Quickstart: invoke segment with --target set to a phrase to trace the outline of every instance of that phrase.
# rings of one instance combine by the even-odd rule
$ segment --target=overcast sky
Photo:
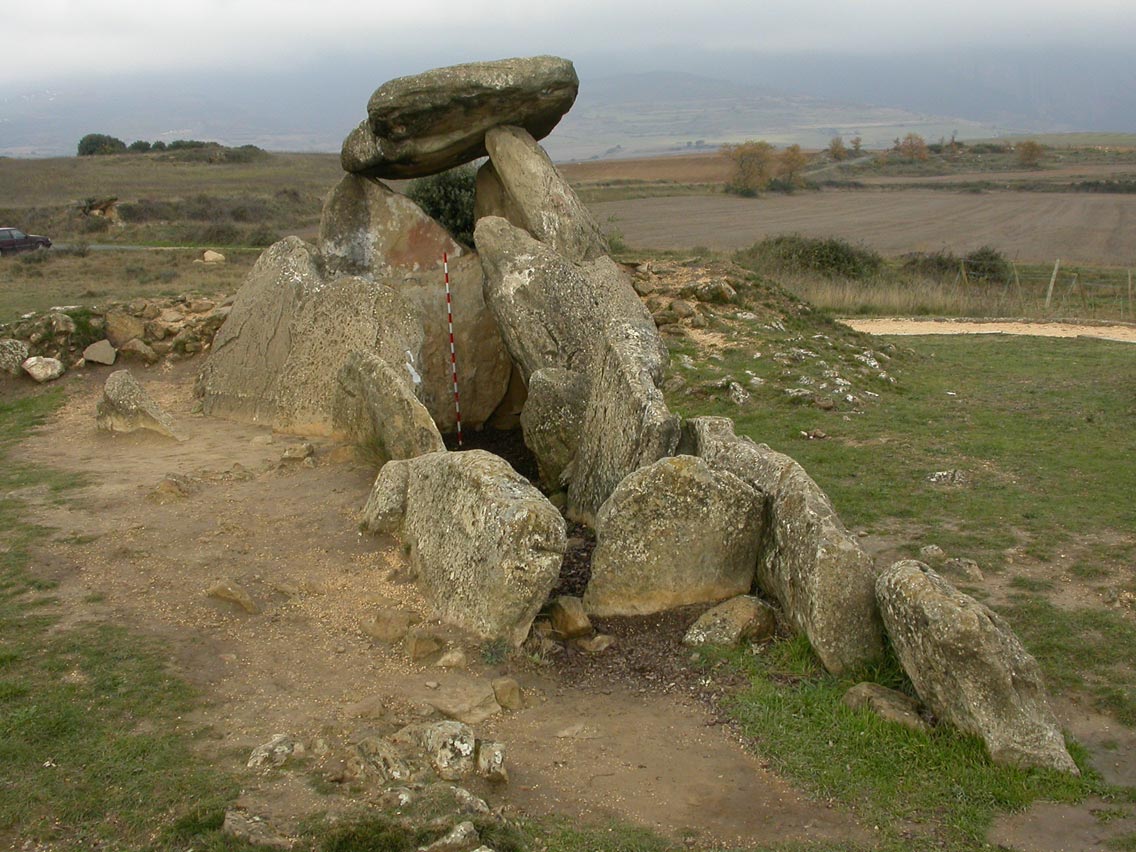
[[[176,71],[273,70],[372,56],[375,66],[396,76],[463,61],[552,52],[569,58],[634,56],[634,70],[666,69],[670,50],[889,54],[896,51],[1052,44],[1067,47],[1118,47],[1136,42],[1136,0],[867,0],[799,0],[770,3],[753,0],[678,2],[674,0],[576,0],[550,5],[518,0],[416,0],[407,3],[388,0],[196,0],[167,4],[160,0],[41,0],[14,5],[0,34],[0,67],[7,85],[40,85],[72,79]]]

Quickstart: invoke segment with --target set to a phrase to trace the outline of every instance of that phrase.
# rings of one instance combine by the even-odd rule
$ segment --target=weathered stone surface
[[[381,783],[405,783],[411,779],[412,771],[404,756],[394,744],[388,740],[372,736],[363,738],[354,746],[358,763],[354,773],[360,780],[368,776],[373,777]]]
[[[298,753],[302,754],[304,750],[300,742],[288,734],[275,734],[269,741],[255,748],[251,753],[246,765],[251,768],[280,767],[294,754]]]
[[[21,365],[24,372],[38,383],[51,382],[63,376],[65,368],[61,361],[55,358],[39,356],[33,356],[26,359]]]
[[[498,742],[478,740],[477,745],[477,758],[476,763],[478,775],[490,781],[497,783],[508,783],[508,777],[505,746]]]
[[[105,316],[105,325],[104,330],[106,337],[115,348],[120,349],[129,341],[144,336],[145,328],[144,321],[122,310],[110,310]]]
[[[683,643],[693,647],[712,645],[732,647],[747,641],[759,641],[773,636],[776,626],[776,613],[770,606],[754,596],[739,595],[703,613],[685,634]]]
[[[139,360],[148,365],[156,363],[159,359],[159,357],[155,350],[140,338],[133,338],[125,343],[119,348],[119,352],[124,358],[135,359]]]
[[[409,726],[395,735],[394,740],[416,741],[424,752],[438,776],[444,780],[455,781],[472,774],[475,768],[476,739],[471,729],[464,722],[448,721]]]
[[[212,598],[235,604],[248,614],[258,614],[260,609],[247,591],[241,586],[235,582],[223,579],[206,590],[206,595]]]
[[[593,629],[581,599],[573,596],[562,595],[554,599],[548,609],[548,615],[553,631],[558,638],[565,639],[570,639],[591,634]]]
[[[197,389],[205,414],[246,421],[269,423],[281,431],[312,435],[334,435],[332,412],[339,371],[353,352],[371,352],[391,366],[403,369],[416,365],[424,334],[413,307],[392,289],[377,282],[354,276],[325,281],[312,248],[292,236],[265,250],[235,298],[231,313],[215,337],[212,354],[198,379]]]
[[[568,183],[559,173],[546,153],[530,134],[518,127],[504,126],[491,129],[486,135],[485,142],[494,170],[506,196],[499,202],[510,221],[569,260],[577,262],[591,260],[607,254],[607,245],[599,225]]]
[[[389,81],[374,92],[368,104],[368,119],[348,136],[340,156],[344,170],[374,177],[408,178],[434,174],[486,155],[485,132],[501,124],[520,125],[539,140],[549,133],[574,103],[579,82],[571,62],[556,57],[540,56],[451,66]]]
[[[113,345],[108,340],[104,339],[91,344],[84,349],[83,354],[83,359],[89,363],[95,363],[105,365],[113,365],[117,356],[117,352]]]
[[[542,483],[552,492],[563,487],[562,475],[575,457],[587,402],[587,380],[581,373],[557,368],[546,368],[535,371],[529,379],[528,393],[520,418],[525,444],[536,457]]]
[[[205,250],[202,254],[202,261],[207,264],[225,263],[226,259],[225,255],[219,252],[212,250]]]
[[[881,572],[876,587],[884,622],[893,646],[918,695],[937,717],[982,738],[995,763],[1026,767],[1041,767],[1080,774],[1069,754],[1048,702],[1040,668],[1034,658],[1024,649],[1007,623],[989,608],[957,590],[923,563],[906,559]]]
[[[480,844],[480,839],[476,828],[472,822],[466,821],[457,825],[445,835],[429,845],[419,847],[417,852],[469,852]]]
[[[610,258],[602,257],[587,263],[575,264],[501,217],[485,217],[476,224],[475,237],[485,275],[485,299],[493,313],[504,342],[527,382],[535,371],[552,366],[584,372],[602,349],[604,327],[611,321],[619,321],[636,329],[643,343],[643,355],[650,359],[650,371],[658,378],[667,355],[652,318],[635,293],[626,275]]]
[[[491,161],[487,161],[477,170],[475,189],[474,218],[475,222],[487,216],[494,216],[504,218],[519,227],[523,218],[521,212],[516,209]]]
[[[455,427],[447,318],[442,260],[444,252],[449,258],[456,349],[462,381],[463,425],[476,428],[488,420],[506,393],[512,366],[495,321],[483,298],[483,272],[477,256],[458,244],[441,225],[429,217],[413,202],[376,181],[347,174],[333,190],[325,203],[321,223],[320,249],[328,276],[347,274],[369,276],[392,287],[416,309],[425,334],[418,366],[422,379],[421,398],[440,429],[447,432]]]
[[[363,632],[372,639],[383,642],[391,643],[400,641],[406,637],[411,627],[417,620],[417,616],[412,612],[405,610],[383,607],[362,625]]]
[[[338,384],[332,408],[332,422],[334,431],[363,446],[374,445],[387,459],[403,459],[445,450],[442,438],[428,411],[416,396],[411,374],[405,368],[400,370],[387,364],[374,354],[357,352],[350,355],[336,377]]]
[[[364,529],[394,532],[410,547],[410,559],[422,590],[443,620],[467,629],[484,639],[502,638],[518,647],[524,640],[534,618],[556,580],[566,546],[566,525],[559,512],[503,459],[481,450],[458,453],[433,453],[405,461],[388,463],[380,472],[363,513]]]
[[[726,418],[701,417],[686,421],[680,451],[700,456],[715,470],[729,471],[754,488],[767,494],[769,520],[758,561],[757,586],[779,604],[785,617],[795,629],[805,634],[825,667],[832,673],[841,673],[882,657],[883,633],[874,591],[876,573],[872,562],[841,523],[828,498],[797,463],[788,457],[735,435],[732,422]]]
[[[507,677],[493,679],[491,684],[495,699],[500,706],[507,710],[516,711],[524,708],[523,691],[515,679]]]
[[[653,613],[688,604],[717,601],[748,592],[752,586],[762,528],[762,502],[759,494],[728,471],[713,471],[704,461],[689,455],[659,460],[626,476],[600,510],[596,522],[597,545],[593,555],[591,580],[584,597],[585,608],[594,615],[633,615]]]
[[[864,681],[852,687],[842,696],[842,703],[852,709],[867,709],[884,720],[898,724],[913,730],[924,731],[929,730],[929,726],[920,715],[918,702],[906,694],[885,687],[879,684]]]
[[[437,695],[427,699],[427,703],[447,718],[469,725],[477,725],[501,711],[501,707],[496,700],[495,693],[491,687],[483,682],[476,682],[464,687],[448,689]]]
[[[653,328],[647,333],[636,323],[615,321],[604,329],[602,354],[593,361],[589,371],[589,397],[575,457],[563,477],[569,481],[568,514],[575,520],[590,523],[598,510],[625,476],[674,452],[680,436],[680,419],[669,412],[655,383],[663,365],[657,351],[658,339]]]
[[[29,348],[25,342],[10,338],[0,339],[0,370],[14,377],[22,375],[22,365],[29,357]]]
[[[179,441],[187,440],[185,435],[170,415],[161,408],[127,370],[119,370],[110,374],[105,382],[103,395],[96,406],[97,429],[112,432],[127,433],[139,430],[150,430]]]

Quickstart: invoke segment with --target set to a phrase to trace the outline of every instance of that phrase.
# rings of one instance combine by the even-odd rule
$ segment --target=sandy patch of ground
[[[857,331],[877,335],[915,336],[921,335],[996,334],[1025,335],[1044,337],[1087,337],[1131,343],[1136,343],[1136,324],[1093,324],[1058,322],[996,321],[961,319],[855,318],[840,321]]]

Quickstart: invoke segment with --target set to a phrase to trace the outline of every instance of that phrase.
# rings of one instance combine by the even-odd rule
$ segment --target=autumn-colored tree
[[[861,153],[863,141],[861,136],[857,135],[850,140],[851,147],[854,154],[858,155]]]
[[[898,145],[897,150],[900,155],[906,159],[911,160],[926,161],[929,157],[929,151],[923,137],[916,133],[908,133]]]
[[[1043,152],[1043,146],[1034,140],[1028,140],[1017,144],[1015,149],[1017,153],[1019,165],[1030,168],[1037,167],[1040,163]]]
[[[845,160],[849,156],[849,152],[842,138],[838,136],[832,138],[828,146],[828,152],[832,159],[837,162]]]
[[[778,155],[777,170],[778,176],[782,178],[791,186],[801,183],[801,174],[808,162],[808,158],[799,145],[795,144],[787,147]]]
[[[766,188],[773,175],[777,158],[773,145],[762,140],[748,140],[742,143],[725,145],[719,150],[733,163],[733,173],[725,188],[727,192],[744,196],[753,196]]]

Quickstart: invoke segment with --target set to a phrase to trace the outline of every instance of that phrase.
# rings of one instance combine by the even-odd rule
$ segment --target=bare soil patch
[[[374,474],[343,447],[317,442],[314,466],[280,460],[284,449],[300,440],[251,426],[193,416],[192,363],[139,375],[147,390],[183,424],[190,438],[181,444],[145,434],[114,436],[95,431],[93,410],[108,370],[69,377],[69,399],[55,418],[19,449],[23,460],[81,474],[84,484],[65,505],[57,505],[43,489],[21,494],[33,519],[53,529],[35,553],[35,567],[60,579],[59,595],[65,614],[59,630],[80,620],[108,619],[165,639],[173,667],[201,688],[204,700],[191,723],[210,731],[202,745],[212,759],[239,775],[244,792],[238,804],[287,833],[307,814],[348,812],[369,801],[369,792],[328,784],[341,749],[358,736],[436,715],[432,704],[483,691],[493,678],[510,674],[526,689],[527,709],[495,716],[475,727],[479,734],[507,743],[511,781],[507,788],[478,790],[492,805],[539,816],[555,814],[586,820],[616,818],[710,844],[859,839],[868,836],[848,815],[805,797],[771,772],[716,718],[699,673],[678,646],[679,620],[663,631],[646,621],[604,626],[617,636],[617,646],[599,657],[532,660],[522,655],[489,665],[467,641],[468,668],[447,669],[411,662],[402,650],[373,642],[359,628],[381,606],[402,606],[431,617],[413,585],[399,581],[404,558],[394,540],[361,535],[356,524]],[[309,743],[309,759],[296,771],[253,771],[243,766],[252,748],[285,731]],[[257,613],[208,597],[204,591],[221,579],[238,584],[252,596]],[[310,748],[319,739],[327,743],[327,754]]]
[[[990,321],[965,319],[851,318],[840,321],[857,331],[877,335],[916,336],[920,335],[999,334],[1024,335],[1044,337],[1088,337],[1123,342],[1136,343],[1136,324],[1095,324],[1064,322],[1010,321]]]

